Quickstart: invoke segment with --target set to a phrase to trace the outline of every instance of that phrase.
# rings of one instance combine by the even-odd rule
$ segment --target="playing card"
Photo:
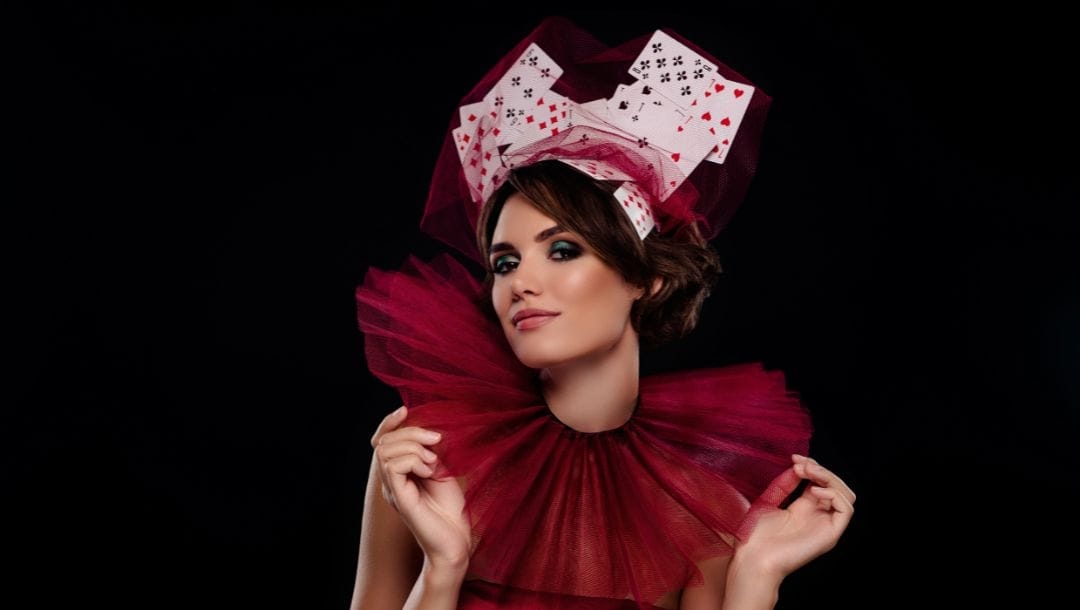
[[[550,90],[543,88],[544,83],[536,77],[528,78],[523,77],[519,79],[513,79],[493,89],[490,103],[497,120],[496,125],[508,133],[500,135],[497,139],[499,145],[507,144],[515,140],[509,136],[521,128],[527,116],[532,114],[540,101],[545,99]]]
[[[483,135],[483,133],[490,130],[495,137],[497,144],[500,140],[513,139],[518,131],[511,127],[506,127],[496,109],[482,101],[460,106],[459,111],[461,125],[455,132],[459,131],[472,137],[477,138]],[[503,133],[509,129],[510,134]],[[459,155],[462,151],[459,146]]]
[[[486,104],[499,114],[498,126],[505,130],[518,127],[526,113],[533,109],[537,100],[546,94],[562,73],[562,69],[539,47],[533,43],[482,99]],[[512,141],[508,134],[497,136],[497,141],[501,145]]]
[[[515,63],[515,68],[528,68],[534,70],[541,78],[549,81],[548,88],[562,75],[563,69],[548,56],[536,43],[531,43]],[[513,72],[513,68],[508,72]]]
[[[608,102],[608,112],[611,122],[624,130],[636,135],[637,139],[647,144],[653,144],[669,150],[676,146],[676,141],[679,137],[678,126],[689,120],[689,115],[645,81],[637,81],[621,91]]]
[[[459,108],[460,125],[464,128],[472,129],[474,126],[479,125],[479,122],[484,115],[489,115],[489,121],[495,118],[492,110],[487,103],[482,101],[464,105]]]
[[[662,31],[657,30],[629,69],[630,73],[640,80],[652,85],[676,104],[685,107],[702,94],[706,85],[711,81],[716,74],[717,66]]]
[[[735,137],[754,91],[753,86],[726,80],[719,77],[712,81],[702,95],[692,105],[690,122],[701,122],[706,126],[710,137],[715,145],[712,151],[705,160],[718,163],[723,163]]]
[[[612,123],[634,135],[639,147],[650,146],[662,150],[667,158],[679,168],[687,176],[713,149],[715,141],[704,131],[708,128],[699,121],[695,122],[689,113],[668,99],[657,89],[645,81],[636,81],[608,102],[608,110]]]
[[[511,145],[504,151],[508,154],[539,140],[556,135],[569,129],[572,125],[572,110],[573,104],[569,99],[550,91],[538,97],[532,105],[526,109],[517,124],[517,132]]]
[[[472,146],[474,135],[472,131],[465,126],[460,126],[452,130],[452,136],[454,140],[455,146],[458,152],[459,159],[464,165],[466,157],[466,151]]]
[[[644,239],[656,224],[652,211],[652,199],[634,182],[625,182],[615,191],[614,196],[623,206],[624,210],[629,216],[638,234],[639,238]]]
[[[576,104],[573,108],[573,121],[574,125],[583,125],[598,128],[610,128],[612,126],[612,120],[609,114],[608,107],[609,100],[603,98],[599,98],[583,104]]]
[[[613,166],[603,161],[586,159],[559,159],[564,163],[573,167],[597,180],[603,180],[614,181],[618,180],[627,181],[632,180],[632,177]]]
[[[491,104],[498,95],[522,97],[525,90],[531,88],[535,91],[545,91],[551,88],[564,71],[539,47],[533,42],[484,97],[485,101]]]
[[[496,141],[496,135],[500,130],[492,125],[497,122],[497,118],[493,118],[490,113],[484,112],[478,114],[467,108],[461,113],[466,117],[460,126],[452,131],[467,183],[475,199],[482,200],[492,191],[495,179],[504,169]]]
[[[637,81],[632,84],[619,87],[614,94],[608,101],[608,109],[613,117],[630,125],[637,123],[642,119],[640,113],[645,113],[649,116],[654,116],[668,107],[682,111],[676,104],[670,102],[663,94],[648,83],[643,81]]]

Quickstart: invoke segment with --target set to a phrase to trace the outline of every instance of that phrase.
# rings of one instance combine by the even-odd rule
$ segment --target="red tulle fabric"
[[[579,104],[611,96],[619,84],[628,84],[636,80],[627,70],[651,37],[651,32],[611,49],[569,20],[557,16],[546,19],[502,59],[461,100],[459,106],[480,101],[529,46],[534,42],[565,70],[551,89]],[[668,199],[653,206],[662,231],[668,232],[696,220],[707,238],[715,237],[729,222],[744,198],[757,165],[762,133],[771,98],[757,87],[724,163],[702,162]],[[422,230],[480,263],[485,261],[476,249],[474,229],[479,217],[479,206],[472,201],[451,131],[461,123],[456,107],[435,167],[421,223]],[[651,149],[641,151],[635,143],[617,142],[610,135],[575,126],[556,139],[543,140],[519,152],[518,166],[552,157],[609,160],[654,194],[660,191],[656,182],[672,171],[669,160]],[[752,82],[674,31],[663,30],[716,65],[721,76],[729,80],[748,84]],[[584,144],[578,140],[585,134],[591,137]]]
[[[444,432],[442,441],[434,446],[447,475],[464,477],[466,504],[476,546],[461,598],[461,608],[649,608],[666,593],[703,583],[694,562],[730,553],[733,539],[746,524],[749,508],[776,476],[790,467],[790,453],[807,453],[811,422],[796,393],[786,389],[783,374],[752,363],[642,377],[639,403],[630,420],[616,429],[592,433],[578,432],[559,421],[543,403],[536,371],[523,366],[513,354],[499,324],[488,312],[481,282],[451,256],[443,253],[427,263],[411,256],[400,272],[370,269],[355,295],[369,368],[377,378],[398,389],[410,412],[407,423]]]

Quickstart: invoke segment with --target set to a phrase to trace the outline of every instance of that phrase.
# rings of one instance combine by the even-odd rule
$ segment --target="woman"
[[[839,478],[806,456],[810,420],[779,374],[744,365],[639,378],[639,348],[677,339],[690,331],[720,267],[697,223],[663,213],[664,231],[641,230],[621,189],[630,180],[598,180],[567,159],[545,153],[518,165],[491,187],[474,226],[487,275],[483,286],[449,256],[427,264],[412,260],[400,274],[371,271],[358,292],[359,314],[371,371],[400,390],[407,405],[384,418],[372,439],[374,454],[368,483],[353,608],[629,608],[772,608],[783,577],[834,546],[851,517],[854,494]],[[582,158],[599,158],[645,185],[658,168],[626,148],[610,147],[611,141]]]

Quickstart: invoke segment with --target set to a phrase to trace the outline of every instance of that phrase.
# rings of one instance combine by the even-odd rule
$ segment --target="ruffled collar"
[[[370,371],[397,390],[410,410],[409,423],[443,432],[443,440],[434,447],[448,475],[462,478],[476,545],[469,571],[483,580],[529,591],[652,602],[665,593],[703,582],[694,563],[731,552],[731,543],[749,507],[774,477],[790,465],[790,453],[806,453],[811,429],[809,417],[795,392],[787,391],[782,373],[751,363],[641,377],[638,408],[623,425],[603,432],[580,432],[562,422],[544,405],[535,371],[524,367],[513,355],[497,323],[484,313],[481,283],[448,254],[426,263],[411,257],[399,272],[370,269],[357,292],[358,318]]]

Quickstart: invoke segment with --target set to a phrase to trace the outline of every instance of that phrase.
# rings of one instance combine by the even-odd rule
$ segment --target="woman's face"
[[[645,291],[626,282],[617,271],[602,261],[578,234],[560,229],[558,223],[535,208],[529,200],[518,192],[509,197],[501,211],[491,240],[492,248],[489,258],[494,275],[492,294],[494,308],[513,351],[522,363],[531,368],[547,368],[608,352],[634,332],[629,319],[632,303]]]

